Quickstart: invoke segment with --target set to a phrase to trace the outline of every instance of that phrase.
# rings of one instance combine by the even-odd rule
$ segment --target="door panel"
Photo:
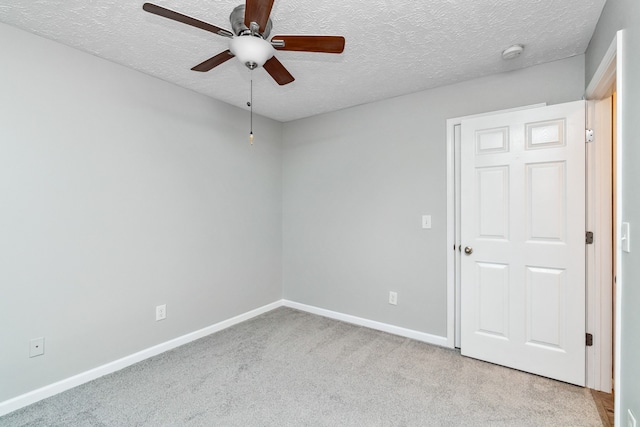
[[[527,189],[527,208],[527,240],[549,243],[553,242],[562,243],[566,238],[566,197],[565,162],[553,162],[526,165]]]
[[[482,168],[478,168],[476,178],[478,186],[476,199],[478,215],[478,230],[479,236],[485,239],[508,239],[509,212],[508,208],[509,204],[509,172],[508,167],[502,167]]]
[[[464,355],[584,386],[585,346],[585,240],[584,101],[463,120],[461,128],[461,243],[470,249],[461,256],[461,350]]]
[[[527,343],[544,346],[555,349],[563,349],[564,337],[564,319],[566,315],[564,308],[566,304],[566,277],[565,270],[561,269],[527,267],[526,271],[527,309]]]
[[[509,330],[508,325],[509,321],[508,312],[508,294],[509,290],[508,281],[509,274],[508,265],[501,264],[477,263],[477,280],[479,291],[479,299],[477,308],[478,312],[478,323],[476,327],[478,331],[498,337],[502,337],[506,338]],[[484,310],[489,307],[492,309]]]

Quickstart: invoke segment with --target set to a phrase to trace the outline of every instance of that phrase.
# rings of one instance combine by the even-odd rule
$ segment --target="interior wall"
[[[617,410],[616,417],[622,425],[627,425],[628,410],[632,411],[636,419],[640,421],[640,363],[640,333],[640,312],[637,308],[640,304],[640,264],[637,260],[637,251],[633,242],[640,242],[640,200],[637,196],[637,190],[640,185],[640,173],[637,167],[637,162],[640,158],[640,120],[640,101],[637,96],[640,92],[640,59],[636,48],[640,45],[640,3],[636,0],[608,0],[606,4],[586,53],[586,79],[590,81],[618,30],[624,30],[624,44],[622,72],[625,77],[623,84],[623,92],[618,94],[622,102],[622,127],[618,142],[622,144],[622,180],[620,184],[622,192],[622,221],[631,223],[631,253],[621,253],[621,300],[618,308],[621,316],[620,343],[621,347],[620,362],[620,379]]]
[[[447,188],[446,119],[543,102],[550,104],[581,100],[584,90],[584,55],[564,60],[421,92],[284,124],[283,156],[283,286],[285,299],[438,336],[446,336],[447,316],[446,254],[449,249],[446,242],[446,192]],[[432,215],[432,229],[421,229],[421,216]],[[399,293],[397,306],[388,304],[389,290]]]
[[[0,23],[0,206],[0,402],[281,299],[281,234],[282,124],[262,117],[254,118],[255,143],[248,145],[249,113],[162,81]],[[45,336],[45,355],[29,359],[29,339]],[[155,322],[155,305],[167,304],[167,320]]]

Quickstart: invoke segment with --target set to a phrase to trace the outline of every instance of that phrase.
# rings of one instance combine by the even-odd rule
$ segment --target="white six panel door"
[[[579,385],[585,385],[585,180],[584,101],[569,103],[471,119],[462,122],[461,175],[461,237],[463,254],[461,264],[461,350],[463,355]]]

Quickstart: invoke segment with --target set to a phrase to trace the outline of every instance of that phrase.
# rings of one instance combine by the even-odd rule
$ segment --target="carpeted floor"
[[[602,426],[599,415],[589,390],[460,356],[459,352],[285,308],[279,308],[258,317],[17,411],[0,418],[1,426],[385,426]]]

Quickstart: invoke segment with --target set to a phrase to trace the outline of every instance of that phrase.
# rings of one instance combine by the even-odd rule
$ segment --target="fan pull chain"
[[[250,144],[253,145],[253,141],[254,137],[252,129],[253,121],[253,89],[252,91],[253,86],[252,71],[251,69],[250,90],[250,100],[249,104],[250,108],[250,132],[249,136]]]

